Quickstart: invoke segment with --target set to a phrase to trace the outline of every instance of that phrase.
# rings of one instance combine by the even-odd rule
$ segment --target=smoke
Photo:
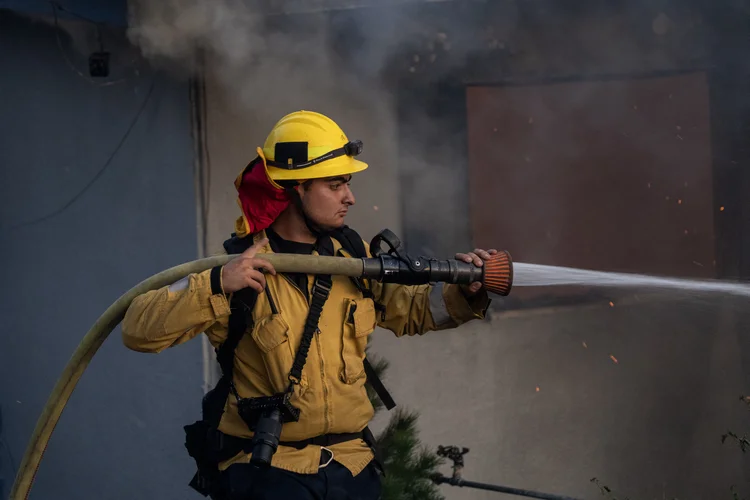
[[[397,93],[399,84],[450,73],[461,58],[463,33],[469,32],[446,24],[432,26],[423,16],[429,9],[420,5],[411,6],[411,15],[402,8],[371,8],[264,17],[241,1],[178,0],[158,1],[140,0],[130,3],[129,38],[150,60],[178,63],[185,69],[194,70],[201,52],[207,69],[209,147],[212,158],[211,205],[209,246],[218,249],[237,215],[232,180],[261,144],[273,124],[284,114],[300,109],[323,112],[338,122],[349,137],[364,140],[363,160],[372,166],[352,183],[358,200],[349,223],[368,239],[385,226],[401,232],[400,177],[412,169],[412,151],[399,136]],[[419,190],[431,190],[432,176],[423,180]],[[424,133],[434,128],[427,118],[420,124]]]
[[[335,53],[330,47],[331,26],[327,13],[314,13],[301,16],[270,17],[261,15],[247,3],[228,0],[184,0],[150,1],[142,0],[132,4],[129,37],[149,58],[179,61],[185,68],[194,69],[198,50],[203,52],[210,78],[216,79],[233,108],[246,114],[265,115],[279,119],[282,113],[295,107],[310,108],[311,102],[316,104],[338,100],[357,104],[357,93],[365,87],[373,87],[337,66],[334,61]]]

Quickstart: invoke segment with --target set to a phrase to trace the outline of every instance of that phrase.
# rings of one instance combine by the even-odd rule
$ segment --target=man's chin
[[[317,223],[316,222],[316,226],[324,232],[331,232],[341,228],[345,225],[343,218],[335,223],[330,222],[325,224]]]
[[[332,229],[338,229],[345,225],[345,221],[346,215],[338,215],[332,222],[331,220],[331,225]]]

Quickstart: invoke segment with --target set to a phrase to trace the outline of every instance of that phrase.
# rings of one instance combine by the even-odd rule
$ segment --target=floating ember
[[[584,340],[584,342],[582,342],[583,347],[586,348],[587,348],[587,344]]]
[[[614,307],[614,304],[611,300],[609,303],[610,307]]]
[[[682,200],[680,199],[678,199],[678,204],[682,205],[680,204],[682,204]]]
[[[536,392],[540,392],[540,389],[537,385],[536,390]]]
[[[378,209],[380,208],[376,205],[377,206],[373,206],[373,210],[376,211],[380,210]]]
[[[614,363],[618,364],[620,362],[615,357],[614,355],[610,355],[610,357]]]
[[[721,211],[723,212],[725,209],[724,205],[723,207],[722,205],[720,208],[720,212]]]

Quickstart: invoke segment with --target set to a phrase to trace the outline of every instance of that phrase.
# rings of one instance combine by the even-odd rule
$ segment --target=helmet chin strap
[[[292,189],[291,197],[298,212],[302,217],[308,229],[317,239],[330,233],[331,231],[322,228],[310,218],[305,210],[300,197],[296,190]]]

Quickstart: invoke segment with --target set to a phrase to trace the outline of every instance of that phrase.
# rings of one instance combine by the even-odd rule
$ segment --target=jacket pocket
[[[353,300],[349,299],[347,303],[345,320],[343,328],[342,351],[343,368],[340,375],[341,380],[347,384],[354,384],[365,376],[363,362],[369,335],[373,332],[376,326],[376,315],[373,299],[361,299]]]
[[[252,332],[252,338],[260,350],[269,383],[275,392],[285,392],[289,385],[289,374],[292,368],[295,354],[289,332],[289,325],[280,314],[272,314],[256,322]],[[304,390],[307,386],[307,378],[303,371],[302,379],[300,383],[300,389]]]

